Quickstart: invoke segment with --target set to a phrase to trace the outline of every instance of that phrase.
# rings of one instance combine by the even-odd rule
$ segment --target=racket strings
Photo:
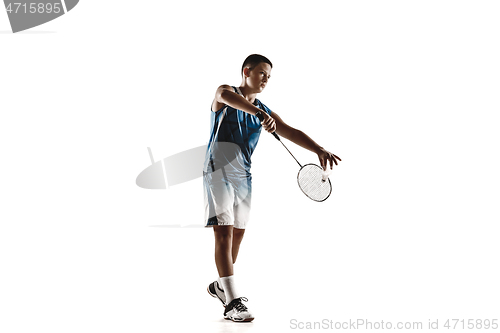
[[[330,195],[331,191],[331,184],[329,180],[325,181],[322,180],[322,169],[318,166],[310,164],[305,166],[299,171],[298,178],[298,184],[301,189],[307,196],[313,200],[318,201],[324,201]]]

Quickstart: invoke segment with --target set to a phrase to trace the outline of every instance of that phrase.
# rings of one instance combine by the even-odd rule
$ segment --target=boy
[[[254,317],[242,302],[248,299],[239,295],[235,286],[233,268],[248,221],[251,203],[251,187],[250,158],[257,144],[262,127],[270,133],[274,132],[304,148],[316,153],[323,168],[326,169],[328,160],[331,168],[340,158],[324,149],[304,133],[289,126],[277,115],[256,98],[257,94],[263,91],[271,77],[272,63],[263,55],[252,54],[244,62],[242,68],[242,83],[238,88],[222,84],[217,90],[212,104],[211,123],[211,136],[207,151],[203,174],[204,178],[206,217],[206,227],[213,227],[215,239],[215,258],[219,279],[208,286],[209,294],[220,299],[225,308],[224,318],[239,322],[252,321]],[[258,121],[257,112],[262,115],[264,121]]]

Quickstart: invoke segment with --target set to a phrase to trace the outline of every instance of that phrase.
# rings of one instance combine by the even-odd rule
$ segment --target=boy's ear
[[[244,76],[247,77],[249,76],[249,71],[251,70],[247,67],[245,67],[243,71]]]

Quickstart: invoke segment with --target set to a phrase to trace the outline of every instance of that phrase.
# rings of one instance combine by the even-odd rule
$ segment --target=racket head
[[[315,201],[320,202],[325,201],[330,195],[332,190],[332,186],[329,177],[323,182],[322,177],[323,169],[319,166],[315,164],[305,164],[299,171],[297,176],[297,180],[299,187],[306,196]]]

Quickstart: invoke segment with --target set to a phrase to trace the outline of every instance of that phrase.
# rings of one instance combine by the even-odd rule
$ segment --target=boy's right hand
[[[263,116],[263,120],[261,120],[261,123],[264,129],[270,133],[272,133],[276,131],[276,123],[273,117],[269,115],[269,114],[265,112],[263,112],[259,113]]]

